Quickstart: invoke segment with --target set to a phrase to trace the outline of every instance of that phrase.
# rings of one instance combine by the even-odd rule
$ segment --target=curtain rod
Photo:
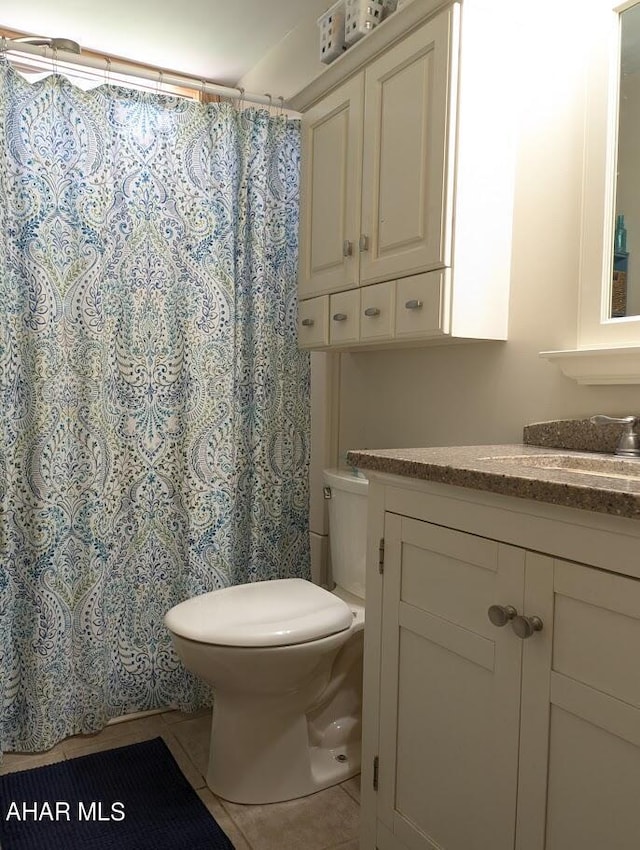
[[[246,102],[287,109],[287,105],[284,98],[275,98],[269,93],[262,94],[248,93],[242,89],[226,86],[209,81],[155,68],[135,64],[105,56],[96,56],[56,49],[52,51],[45,46],[17,40],[12,47],[13,40],[8,37],[0,37],[0,54],[18,53],[35,55],[46,60],[54,65],[65,65],[85,67],[104,72],[105,80],[112,74],[120,74],[135,77],[159,84],[188,88],[205,93]],[[59,54],[70,57],[61,58]]]

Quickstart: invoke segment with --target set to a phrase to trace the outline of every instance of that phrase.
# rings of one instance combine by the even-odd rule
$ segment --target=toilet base
[[[241,804],[267,804],[281,802],[310,795],[347,780],[359,774],[361,769],[360,756],[360,745],[350,748],[351,756],[347,756],[342,749],[339,754],[317,748],[309,749],[309,777],[306,783],[297,784],[295,788],[288,783],[284,783],[280,786],[271,784],[268,790],[264,788],[247,788],[241,784],[234,786],[223,779],[221,786],[208,772],[206,781],[209,788],[216,796],[228,801]],[[337,755],[345,755],[346,761],[337,761]]]
[[[206,782],[211,791],[218,796],[232,802],[246,804],[268,804],[303,797],[344,781],[360,772],[360,746],[359,725],[345,723],[337,725],[353,729],[347,740],[341,740],[333,732],[326,736],[326,745],[309,746],[309,725],[305,714],[293,718],[290,713],[277,715],[272,704],[257,712],[255,702],[251,712],[251,726],[243,726],[242,717],[229,706],[214,706],[208,768]]]

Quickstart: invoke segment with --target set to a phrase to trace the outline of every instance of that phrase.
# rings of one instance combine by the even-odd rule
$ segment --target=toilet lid
[[[346,602],[320,587],[302,579],[282,579],[233,586],[194,597],[175,606],[165,615],[165,624],[169,630],[177,635],[191,640],[219,645],[245,647],[288,646],[322,638],[348,629],[353,623],[353,614]]]

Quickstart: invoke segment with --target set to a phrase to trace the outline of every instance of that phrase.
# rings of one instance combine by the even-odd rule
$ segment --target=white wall
[[[339,427],[337,357],[314,351],[311,355],[311,437],[309,483],[310,487],[310,514],[309,518],[312,577],[315,583],[323,585],[328,584],[328,514],[323,494],[322,470],[326,467],[336,466],[337,460],[337,442]]]
[[[529,72],[523,76],[519,103],[507,104],[520,128],[515,200],[509,342],[477,343],[341,355],[339,451],[352,448],[494,443],[519,441],[525,423],[550,419],[579,417],[598,412],[614,414],[640,412],[640,387],[583,387],[562,375],[557,367],[538,356],[539,351],[576,346],[584,105],[581,28],[590,7],[581,0],[542,0],[526,9],[518,53]],[[315,31],[305,50],[300,30],[294,54],[283,43],[272,50],[268,61],[257,67],[263,86],[271,86],[267,67],[286,68],[289,88],[294,92],[308,82],[309,62],[294,62],[294,56],[311,55],[318,45]],[[261,89],[253,77],[252,89]]]
[[[236,84],[248,91],[259,93],[268,91],[275,97],[288,98],[314,79],[326,67],[319,61],[319,41],[317,20],[331,4],[331,0],[305,0],[306,8],[303,16],[282,41],[277,44]]]

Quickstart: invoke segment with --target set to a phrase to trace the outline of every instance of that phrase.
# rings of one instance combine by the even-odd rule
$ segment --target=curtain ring
[[[111,60],[109,57],[105,57],[105,70],[104,74],[105,84],[107,85],[111,85]]]
[[[205,89],[206,83],[204,78],[202,79],[201,80],[200,97],[200,101],[203,105],[205,102],[205,98],[206,94]]]
[[[244,99],[245,89],[241,87],[237,89],[239,93],[238,103],[237,107],[238,111],[242,111],[243,107]]]
[[[279,114],[280,116],[284,116],[285,106],[284,107],[285,101],[285,99],[282,95],[278,98],[280,102]]]
[[[163,71],[159,69],[158,78],[158,79],[156,83],[156,93],[159,94],[161,93],[161,89],[163,84]]]
[[[52,47],[52,60],[53,72],[56,76],[58,73],[58,52],[57,47]]]
[[[271,116],[273,98],[271,94],[266,92],[264,96],[269,98],[269,102],[268,107],[269,113]]]

